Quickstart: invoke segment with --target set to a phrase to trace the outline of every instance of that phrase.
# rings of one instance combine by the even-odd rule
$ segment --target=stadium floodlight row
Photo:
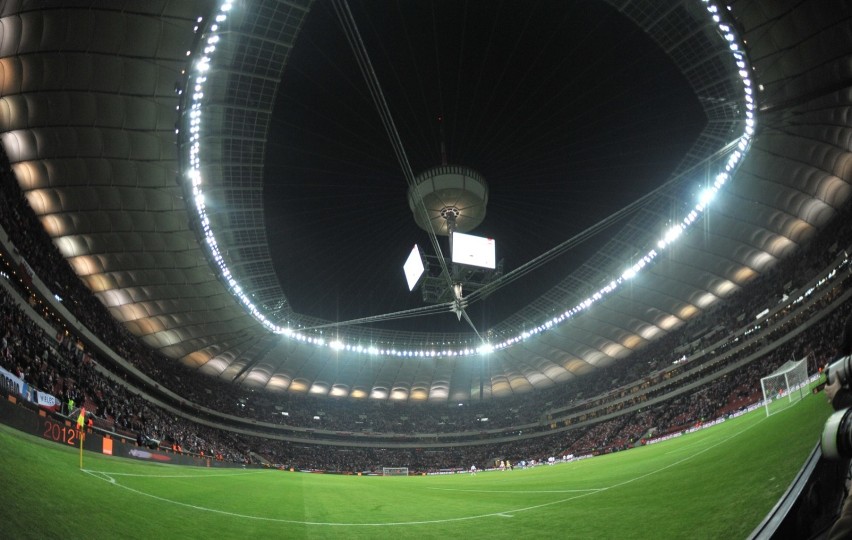
[[[439,348],[426,343],[413,348],[405,348],[394,343],[411,343],[411,336],[392,338],[385,343],[376,343],[374,331],[366,341],[357,327],[339,327],[335,338],[331,339],[319,332],[303,329],[307,327],[324,327],[328,323],[290,312],[286,321],[278,322],[253,300],[256,292],[240,274],[229,267],[219,240],[208,212],[214,186],[221,184],[221,178],[209,178],[219,170],[204,163],[205,139],[221,140],[224,127],[212,118],[220,115],[220,105],[207,99],[209,85],[217,84],[216,77],[227,77],[230,71],[221,68],[217,53],[222,42],[240,34],[228,31],[231,27],[232,0],[224,0],[218,6],[217,13],[201,31],[199,47],[192,59],[192,66],[187,79],[182,109],[181,152],[185,191],[194,204],[201,241],[224,284],[250,315],[269,331],[309,345],[372,355],[419,358],[487,355],[497,350],[508,349],[534,336],[560,326],[623,287],[653,262],[701,218],[719,190],[734,177],[751,145],[756,126],[756,94],[753,87],[751,70],[744,46],[724,8],[712,0],[695,0],[695,4],[702,7],[706,21],[717,29],[719,41],[727,52],[729,63],[725,76],[733,72],[740,82],[741,117],[733,124],[740,124],[739,133],[705,154],[697,165],[719,167],[712,175],[715,181],[701,190],[698,199],[691,202],[685,214],[668,227],[655,244],[615,276],[609,277],[601,288],[573,306],[564,306],[557,315],[541,320],[528,320],[524,329],[502,330],[500,334],[510,334],[497,341],[472,342],[468,336],[462,343],[451,343]],[[695,174],[695,168],[680,171],[667,184],[678,183]],[[264,265],[260,262],[242,266],[255,268]],[[217,200],[214,205],[220,213],[223,205]],[[624,253],[621,258],[634,257],[632,253]],[[652,27],[654,21],[644,21]]]

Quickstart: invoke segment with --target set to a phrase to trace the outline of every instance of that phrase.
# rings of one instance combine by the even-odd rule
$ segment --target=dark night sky
[[[644,33],[606,4],[593,1],[514,1],[470,0],[428,1],[350,0],[350,4],[415,174],[441,163],[438,115],[443,114],[448,161],[477,169],[487,180],[490,191],[486,219],[472,234],[496,238],[498,256],[509,271],[624,207],[663,182],[704,127],[704,117],[694,95],[669,60]],[[290,57],[279,93],[266,156],[265,213],[274,261],[282,287],[296,311],[333,320],[343,320],[422,306],[420,294],[408,291],[401,268],[413,243],[428,247],[428,235],[416,226],[406,198],[407,184],[345,36],[329,2],[316,1]],[[592,246],[584,246],[469,308],[470,315],[483,331],[555,284]],[[467,331],[451,314],[396,323],[392,328]]]

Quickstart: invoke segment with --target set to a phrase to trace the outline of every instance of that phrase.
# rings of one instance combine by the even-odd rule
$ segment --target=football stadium
[[[852,3],[844,0],[396,0],[5,0],[0,5],[0,511],[4,537],[567,538],[846,538],[852,536],[852,494],[848,500],[852,438]]]

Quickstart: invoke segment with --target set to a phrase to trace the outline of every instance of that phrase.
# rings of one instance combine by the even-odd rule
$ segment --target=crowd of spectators
[[[852,311],[850,301],[834,307],[835,299],[846,291],[849,280],[841,276],[830,292],[805,309],[794,303],[770,320],[753,323],[757,312],[776,306],[807,285],[852,242],[847,209],[836,221],[837,226],[767,272],[699,318],[636,351],[629,360],[553,388],[507,398],[445,405],[397,403],[324,398],[250,390],[214,378],[202,376],[146,347],[124,329],[82,283],[58,252],[21,194],[5,156],[0,156],[0,224],[25,262],[13,284],[22,298],[36,307],[46,308],[27,286],[30,272],[49,286],[84,325],[124,359],[185,400],[225,414],[296,428],[291,434],[303,439],[314,436],[297,428],[379,436],[379,443],[338,447],[239,435],[227,429],[212,429],[151,405],[144,396],[104,376],[103,369],[119,370],[90,347],[84,347],[71,329],[58,328],[55,336],[46,334],[19,308],[13,295],[0,288],[0,333],[2,337],[1,366],[65,402],[87,403],[107,428],[181,446],[182,450],[242,462],[260,454],[272,462],[307,468],[360,470],[401,463],[420,470],[487,464],[501,455],[517,460],[542,459],[556,455],[612,451],[627,448],[649,434],[678,429],[704,421],[754,399],[759,392],[759,379],[789,358],[811,358],[811,372],[833,358],[842,320]],[[796,337],[773,349],[774,342],[816,317],[824,317]],[[392,443],[422,441],[418,448],[394,448]],[[698,382],[700,387],[678,396],[677,389]],[[759,360],[737,366],[741,361],[765,349]],[[424,433],[437,435],[429,441],[421,438]],[[514,439],[493,444],[494,437]],[[721,369],[737,367],[719,377]]]
[[[130,391],[123,385],[114,383],[98,370],[96,364],[75,339],[61,332],[54,337],[44,332],[18,305],[10,292],[0,286],[0,366],[26,382],[29,386],[46,392],[58,398],[68,413],[68,403],[74,403],[95,413],[98,427],[137,438],[140,443],[150,440],[161,441],[165,446],[177,445],[189,452],[219,457],[233,461],[245,461],[244,453],[237,444],[219,442],[228,433],[183,421],[152,405],[142,397]]]

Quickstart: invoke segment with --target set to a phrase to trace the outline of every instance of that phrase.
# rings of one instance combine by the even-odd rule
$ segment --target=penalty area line
[[[284,519],[238,513],[201,506],[170,499],[142,491],[119,483],[113,478],[104,473],[82,469],[86,474],[138,495],[151,498],[168,504],[231,517],[270,522],[314,526],[349,527],[387,527],[396,526],[440,524],[467,521],[492,517],[515,517],[510,514],[521,511],[557,504],[588,495],[580,495],[531,507],[476,515],[442,519],[394,522],[352,523],[338,522],[320,522]]]

